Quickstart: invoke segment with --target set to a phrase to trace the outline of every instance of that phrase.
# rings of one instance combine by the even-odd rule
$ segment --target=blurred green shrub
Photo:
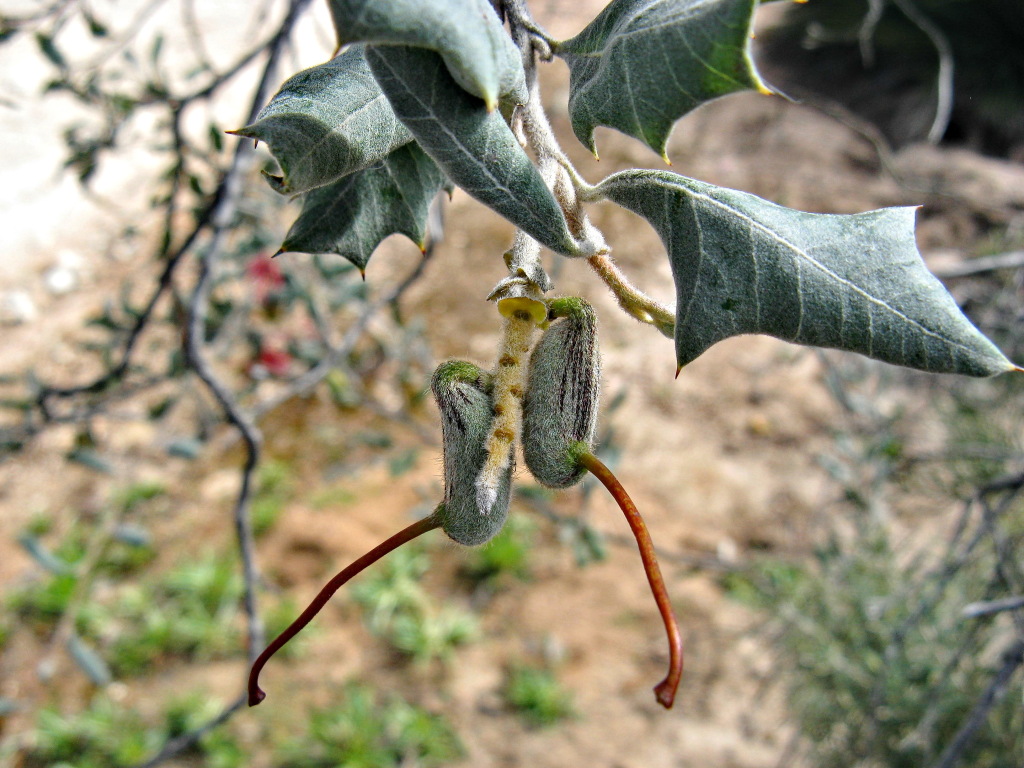
[[[551,669],[519,665],[513,665],[508,670],[502,696],[507,705],[530,725],[536,727],[549,727],[574,715],[571,695],[563,687]]]
[[[396,768],[415,765],[421,768],[443,765],[462,755],[462,746],[454,731],[445,719],[394,696],[382,702],[372,687],[359,683],[349,683],[336,698],[341,704],[310,712],[306,731],[277,750],[279,768]]]

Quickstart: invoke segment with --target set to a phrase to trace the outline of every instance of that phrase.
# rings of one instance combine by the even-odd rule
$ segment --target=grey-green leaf
[[[367,60],[397,114],[426,152],[455,184],[502,215],[545,246],[565,255],[579,255],[579,248],[571,236],[561,208],[498,111],[488,112],[481,102],[468,94],[454,82],[438,54],[422,48],[389,45],[367,47]]]
[[[719,340],[742,334],[761,333],[798,343],[853,351],[894,364],[935,372],[990,376],[1016,368],[966,317],[940,282],[927,269],[917,249],[914,234],[914,207],[888,208],[855,215],[812,214],[785,208],[750,194],[722,188],[664,171],[628,171],[608,177],[599,187],[609,199],[645,217],[659,233],[668,251],[677,295],[675,338],[678,365],[686,365]]]
[[[608,126],[641,140],[663,156],[674,121],[707,101],[733,92],[752,89],[768,92],[755,69],[750,54],[751,22],[757,0],[613,0],[591,24],[575,37],[556,46],[555,53],[565,60],[571,71],[569,107],[573,130],[581,142],[596,154],[593,133],[596,126]]]
[[[425,48],[440,53],[453,79],[469,93],[485,101],[488,110],[493,110],[501,98],[516,103],[525,103],[527,93],[521,55],[506,32],[488,0],[330,0],[329,5],[340,45],[356,42],[406,45]]]
[[[280,193],[297,194],[331,183],[348,174],[379,162],[391,152],[411,141],[412,136],[396,117],[366,63],[363,46],[353,46],[329,62],[300,72],[288,79],[252,124],[234,133],[267,143],[282,169],[283,176],[267,176],[270,182]]]
[[[433,161],[413,142],[393,152],[382,164],[349,175],[329,185],[305,193],[301,215],[291,226],[281,250],[311,253],[336,253],[364,270],[371,255],[382,240],[394,232],[406,235],[422,249],[425,245],[426,225],[430,203],[446,182],[444,175]]]

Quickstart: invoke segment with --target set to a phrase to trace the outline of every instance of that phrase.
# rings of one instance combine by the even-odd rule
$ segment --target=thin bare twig
[[[984,601],[971,603],[965,606],[962,611],[963,618],[968,619],[972,619],[991,615],[1002,612],[1024,608],[1024,595],[989,601]]]
[[[964,260],[959,263],[946,266],[936,266],[930,270],[937,276],[942,278],[965,277],[1003,269],[1018,269],[1024,266],[1024,250],[1017,250],[995,255]]]
[[[246,698],[244,694],[226,706],[219,714],[202,725],[178,736],[166,742],[159,752],[144,763],[139,764],[136,768],[153,768],[194,747],[208,734],[226,722],[246,704]]]
[[[256,598],[258,574],[255,562],[253,533],[249,508],[255,471],[260,459],[261,436],[251,417],[242,410],[233,394],[216,375],[205,358],[203,348],[211,276],[236,210],[245,174],[253,159],[254,147],[244,140],[238,146],[231,165],[219,186],[219,203],[210,210],[211,238],[201,258],[199,278],[190,302],[185,345],[188,358],[193,369],[217,400],[228,422],[241,433],[246,449],[240,488],[235,501],[233,515],[244,580],[244,608],[247,620],[247,654],[250,665],[264,644],[263,629]],[[311,0],[291,0],[287,14],[269,45],[266,63],[250,107],[250,121],[269,97],[277,64],[298,18]],[[242,695],[211,720],[167,743],[158,754],[143,764],[140,768],[152,768],[193,746],[207,733],[227,721],[246,701]]]
[[[367,305],[348,329],[337,345],[330,348],[315,366],[293,380],[284,391],[260,403],[253,408],[253,416],[258,420],[291,398],[308,393],[347,358],[363,335],[372,318],[385,306],[394,306],[404,293],[419,280],[431,259],[433,252],[433,245],[429,242],[422,258],[417,264],[413,271],[403,280],[375,301]]]
[[[200,66],[212,72],[214,70],[196,14],[195,0],[183,0],[181,8],[183,26],[188,32],[188,42]]]
[[[936,79],[937,94],[935,115],[927,136],[928,143],[936,144],[941,140],[948,127],[952,113],[954,90],[954,61],[952,47],[948,39],[941,29],[930,19],[910,0],[890,0],[922,33],[927,36],[935,48],[939,59],[939,64]]]
[[[221,184],[221,204],[211,212],[211,238],[200,260],[200,274],[189,304],[189,320],[186,330],[186,351],[191,367],[217,400],[228,422],[241,433],[246,449],[241,485],[234,508],[234,517],[245,582],[245,610],[249,625],[248,651],[251,659],[263,644],[262,629],[258,614],[255,595],[258,576],[254,562],[253,537],[249,515],[249,505],[255,469],[259,462],[262,437],[251,416],[244,412],[231,391],[216,375],[206,359],[203,351],[207,310],[213,272],[232,222],[246,173],[253,161],[255,148],[246,141],[240,141],[232,163]],[[276,66],[296,20],[311,0],[292,0],[288,14],[274,38],[268,53],[268,59],[250,109],[249,121],[269,98]]]
[[[858,42],[863,63],[867,67],[874,66],[875,54],[873,39],[875,32],[884,12],[885,0],[868,0],[868,8],[858,30]]]
[[[938,761],[933,764],[930,768],[954,768],[993,708],[1006,692],[1010,680],[1015,672],[1024,662],[1024,640],[1018,640],[1004,652],[1002,658],[1003,664],[993,677],[989,686],[979,699],[967,720],[943,752]]]

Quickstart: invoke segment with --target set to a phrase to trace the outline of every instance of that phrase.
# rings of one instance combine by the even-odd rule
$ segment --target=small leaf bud
[[[597,340],[596,316],[591,305],[581,298],[568,297],[552,300],[548,305],[548,318],[554,321],[536,345],[531,355],[524,405],[523,451],[527,466],[539,483],[552,488],[565,488],[576,484],[586,472],[580,460],[582,454],[592,452],[600,392],[600,358]]]

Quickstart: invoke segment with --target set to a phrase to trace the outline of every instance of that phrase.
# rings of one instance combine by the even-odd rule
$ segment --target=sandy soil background
[[[530,578],[486,594],[469,591],[457,573],[470,555],[435,540],[426,585],[439,600],[476,610],[484,632],[443,670],[411,667],[368,631],[352,600],[342,595],[322,616],[301,657],[268,667],[264,685],[273,694],[259,709],[240,714],[233,725],[243,743],[293,723],[306,705],[326,705],[352,676],[398,692],[452,719],[467,749],[463,766],[555,766],[768,768],[779,764],[793,732],[763,616],[725,597],[721,576],[756,552],[801,553],[814,542],[820,518],[840,494],[819,459],[833,451],[843,413],[823,383],[822,359],[814,352],[765,338],[737,338],[716,346],[675,378],[671,342],[623,316],[595,278],[575,263],[557,272],[557,293],[584,295],[598,307],[607,394],[625,393],[624,405],[603,419],[622,455],[616,470],[644,514],[664,558],[663,567],[684,632],[688,667],[673,711],[658,707],[650,691],[668,661],[662,631],[634,547],[617,540],[628,532],[619,512],[600,490],[585,505],[590,524],[611,536],[607,560],[579,569],[554,525],[520,503],[513,513],[537,519]],[[850,213],[884,206],[926,203],[920,214],[919,246],[937,262],[971,246],[993,225],[1024,210],[1024,171],[1018,166],[952,149],[913,146],[892,159],[914,188],[893,181],[864,135],[809,106],[750,94],[710,103],[678,125],[669,147],[673,170],[806,210]],[[71,382],[87,371],[74,354],[79,325],[139,265],[108,236],[144,197],[127,192],[145,176],[147,162],[130,158],[99,181],[97,198],[86,199],[72,180],[57,175],[62,118],[58,104],[33,100],[39,72],[0,66],[19,108],[0,112],[0,139],[8,149],[0,208],[5,245],[0,277],[4,296],[27,295],[34,311],[0,335],[0,359],[5,374],[31,367]],[[367,414],[340,413],[323,395],[290,401],[266,418],[267,457],[288,465],[295,488],[277,525],[259,541],[259,559],[272,587],[305,602],[328,575],[406,523],[410,512],[439,495],[439,460],[433,405],[416,415],[417,430]],[[459,193],[450,208],[447,237],[423,279],[404,300],[406,314],[424,318],[426,339],[435,358],[460,357],[491,363],[500,318],[483,299],[502,274],[510,227]],[[197,462],[168,461],[155,428],[100,420],[114,455],[133,458],[130,480],[158,478],[168,486],[167,516],[153,527],[162,542],[158,568],[189,551],[231,548],[229,510],[236,486],[238,453],[229,436],[217,435]],[[0,584],[12,587],[37,576],[37,568],[14,537],[35,515],[50,514],[65,521],[97,510],[111,482],[63,461],[75,431],[57,426],[0,467],[4,533],[0,540]],[[498,694],[508,663],[546,659],[554,663],[578,715],[551,729],[530,729],[506,710]],[[0,660],[0,695],[73,709],[90,690],[74,669],[46,684],[36,670],[47,649],[47,636],[17,628]],[[667,259],[654,232],[637,217],[607,205],[592,211],[622,268],[653,295],[671,304],[673,292]],[[173,663],[113,688],[120,700],[146,713],[166,694],[199,686],[220,702],[235,696],[245,671],[237,658],[204,664]],[[600,164],[573,139],[565,111],[567,72],[556,62],[544,74],[552,120],[581,171],[591,182],[627,165],[659,167],[661,161],[640,144],[599,129]],[[339,479],[324,472],[335,447],[363,428],[387,432],[394,452],[419,449],[415,467],[396,478],[380,463]],[[371,292],[395,283],[418,255],[408,242],[388,242],[366,271]],[[572,35],[603,3],[540,3],[534,9],[556,38]],[[585,504],[573,490],[551,501],[557,513],[575,515]],[[301,63],[316,59],[324,41],[311,19]],[[4,736],[16,738],[30,724],[31,709],[6,719]],[[74,287],[55,291],[51,275],[63,265],[76,273]],[[936,531],[952,504],[922,496],[917,505],[937,512]],[[923,414],[914,434],[926,446],[940,430]],[[893,395],[902,408],[927,414],[927,405],[909,393]],[[331,489],[344,491],[343,503],[313,504]],[[24,51],[5,50],[6,62],[28,61]]]

